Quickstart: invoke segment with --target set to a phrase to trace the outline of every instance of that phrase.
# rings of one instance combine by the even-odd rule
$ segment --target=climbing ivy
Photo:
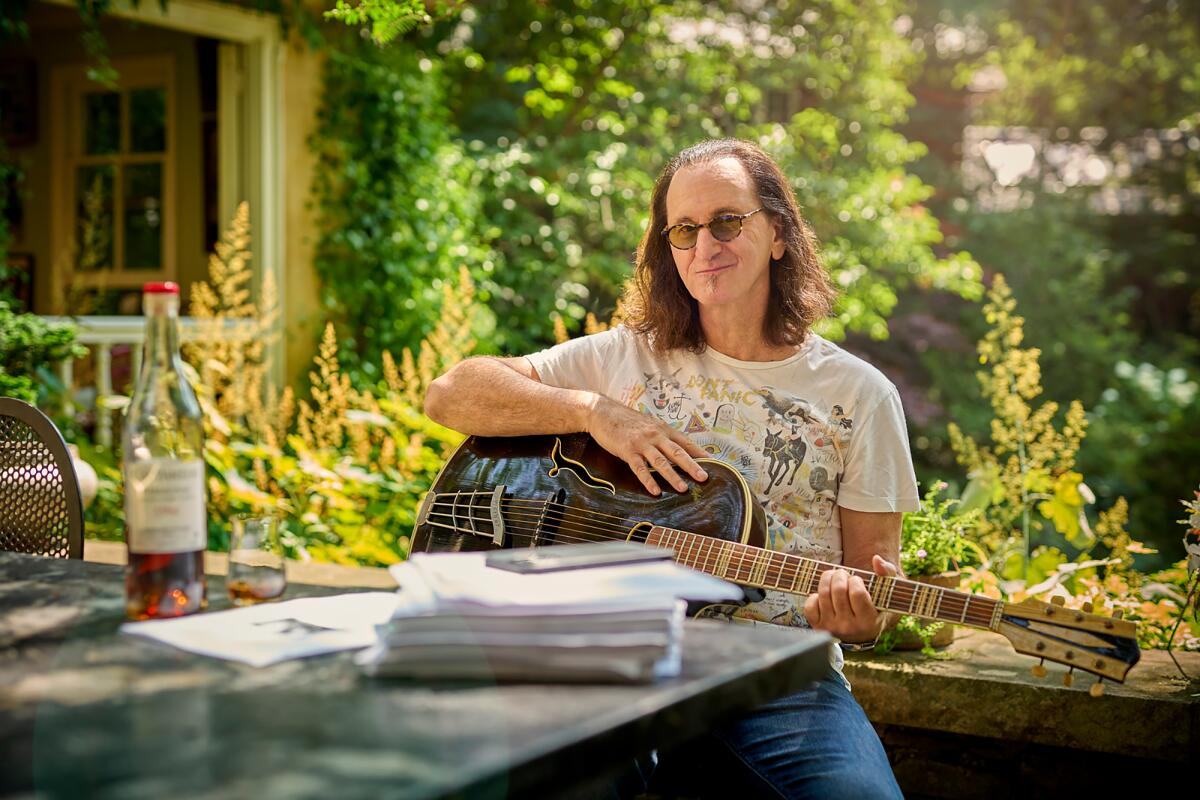
[[[452,134],[439,64],[410,47],[381,48],[368,41],[348,40],[331,52],[325,68],[317,128],[309,143],[318,160],[312,198],[319,224],[314,266],[323,286],[323,304],[338,330],[343,366],[374,382],[383,351],[397,352],[420,341],[440,318],[443,283],[456,280],[460,264],[470,267],[480,286],[479,299],[487,303],[495,286],[489,277],[495,266],[481,228],[477,172]],[[482,313],[475,333],[482,342],[490,339],[495,317]]]

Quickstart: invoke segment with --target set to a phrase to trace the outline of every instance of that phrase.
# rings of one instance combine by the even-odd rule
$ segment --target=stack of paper
[[[732,584],[666,561],[526,574],[488,567],[485,553],[459,554],[417,554],[391,570],[400,587],[400,604],[393,619],[381,629],[380,644],[360,655],[359,662],[373,675],[455,679],[642,682],[678,674],[685,600],[737,601],[742,591]]]

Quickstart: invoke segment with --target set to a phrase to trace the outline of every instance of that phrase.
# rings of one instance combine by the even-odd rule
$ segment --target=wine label
[[[191,552],[205,549],[207,542],[204,481],[204,465],[201,460],[181,461],[169,458],[156,458],[127,465],[125,476],[126,537],[129,550],[135,554]]]

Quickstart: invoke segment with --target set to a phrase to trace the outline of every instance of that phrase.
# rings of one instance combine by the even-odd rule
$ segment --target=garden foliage
[[[319,161],[313,191],[319,231],[314,267],[323,284],[324,310],[334,324],[341,345],[342,365],[361,387],[380,381],[383,353],[415,348],[440,323],[444,287],[457,284],[460,265],[469,264],[487,302],[495,266],[484,237],[478,171],[452,136],[441,66],[408,47],[383,48],[355,39],[330,53],[324,72],[323,99],[311,145]],[[475,334],[484,342],[491,338],[495,318],[481,306],[472,319]]]
[[[1185,626],[1184,647],[1200,650],[1200,619],[1185,606],[1186,565],[1183,561],[1149,574],[1137,570],[1136,557],[1155,553],[1128,533],[1128,504],[1123,497],[1089,521],[1088,509],[1096,500],[1077,468],[1077,457],[1086,436],[1086,419],[1082,405],[1074,401],[1063,415],[1054,401],[1034,405],[1041,392],[1038,349],[1022,347],[1024,323],[1002,275],[994,279],[983,311],[990,327],[978,346],[982,367],[977,376],[993,412],[989,442],[978,442],[952,426],[951,439],[962,464],[972,477],[960,500],[960,510],[982,509],[981,521],[970,535],[986,558],[979,567],[965,567],[964,588],[1017,602],[1027,597],[1063,596],[1069,608],[1093,607],[1103,613],[1119,612],[1139,623],[1139,639],[1145,647],[1165,646],[1171,629],[1181,619]]]
[[[65,359],[81,356],[86,351],[76,343],[76,329],[72,323],[49,322],[34,314],[14,312],[6,301],[0,300],[0,396],[16,397],[32,404],[40,402],[45,405],[49,394],[61,392],[62,386],[54,370],[55,365]]]
[[[973,534],[980,521],[981,513],[980,508],[957,514],[960,500],[952,497],[939,497],[949,486],[944,482],[936,482],[923,496],[920,510],[905,514],[902,522],[900,563],[901,571],[906,576],[932,576],[958,569],[969,562],[977,563],[987,555],[975,544]]]
[[[436,281],[451,280],[459,262],[467,263],[497,324],[486,343],[502,353],[528,352],[550,342],[556,317],[577,332],[588,312],[610,317],[646,223],[648,198],[654,179],[671,155],[702,138],[735,135],[757,140],[778,158],[825,247],[825,258],[844,296],[825,332],[837,338],[850,329],[883,338],[899,287],[918,283],[977,297],[980,271],[966,254],[940,251],[938,221],[923,207],[933,190],[906,170],[924,149],[896,132],[913,100],[904,86],[916,57],[892,24],[901,4],[895,0],[859,5],[831,2],[764,5],[753,10],[695,0],[667,5],[643,0],[590,0],[584,3],[504,0],[462,7],[452,18],[411,33],[386,48],[341,39],[328,63],[320,130],[313,143],[322,160],[317,197],[322,218],[319,266],[352,372],[369,369],[380,347],[414,346],[436,321]],[[434,251],[415,252],[427,241]]]
[[[369,389],[356,388],[341,365],[339,345],[332,325],[327,326],[310,378],[309,396],[296,398],[289,387],[280,392],[269,385],[261,335],[235,342],[207,336],[185,353],[205,416],[210,549],[227,549],[230,518],[238,513],[277,514],[283,518],[283,541],[290,557],[349,564],[386,565],[406,557],[417,504],[450,449],[463,437],[432,422],[419,411],[419,400],[434,377],[475,347],[471,332],[480,309],[473,299],[473,284],[464,269],[454,283],[444,284],[440,305],[444,315],[416,355],[406,348],[397,364],[386,351],[381,359],[379,383]],[[210,262],[211,281],[194,289],[190,315],[220,323],[232,321],[264,330],[276,310],[269,290],[257,303],[249,297],[248,217],[244,204]],[[88,458],[100,460],[101,491],[88,512],[88,535],[116,539],[122,538],[120,474],[110,457],[91,449]]]

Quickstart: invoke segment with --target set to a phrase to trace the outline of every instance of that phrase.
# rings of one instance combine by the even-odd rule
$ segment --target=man
[[[769,547],[883,574],[897,574],[900,515],[919,506],[900,401],[893,385],[872,367],[809,330],[828,311],[834,295],[816,255],[815,240],[779,167],[759,147],[737,140],[714,140],[689,147],[664,168],[653,192],[650,223],[638,251],[635,275],[626,293],[624,325],[522,358],[473,358],[455,366],[431,385],[425,401],[429,417],[464,433],[497,436],[587,431],[603,447],[626,462],[651,494],[687,488],[679,474],[706,479],[696,457],[717,457],[742,471],[767,511]],[[769,704],[709,737],[703,784],[708,791],[790,797],[895,797],[900,793],[878,739],[840,674],[840,650],[831,659],[831,673],[814,688]],[[824,573],[817,592],[805,599],[774,592],[736,612],[740,619],[825,629],[849,645],[873,643],[883,624],[862,581],[841,569]]]

